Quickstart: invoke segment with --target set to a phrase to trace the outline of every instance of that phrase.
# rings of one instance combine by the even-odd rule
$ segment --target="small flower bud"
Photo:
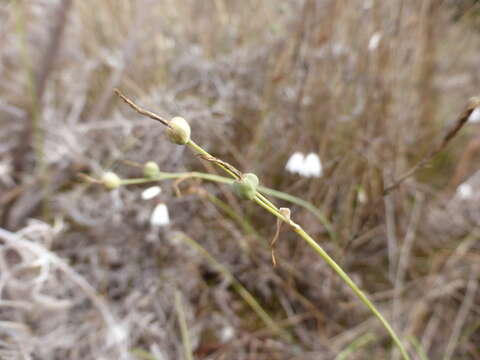
[[[175,117],[170,120],[166,133],[169,140],[174,143],[179,145],[183,145],[189,142],[191,133],[191,129],[188,123],[184,118],[180,117]]]
[[[144,177],[149,179],[153,179],[157,178],[160,174],[160,170],[158,165],[157,163],[152,161],[149,161],[145,163],[143,167],[143,173]]]
[[[101,180],[103,184],[107,189],[111,190],[119,188],[121,185],[121,181],[120,177],[116,174],[112,172],[108,172],[104,173]]]
[[[239,197],[244,199],[251,200],[256,196],[257,189],[259,182],[258,177],[252,173],[248,173],[243,175],[241,179],[237,180],[233,183],[233,187],[234,191]]]

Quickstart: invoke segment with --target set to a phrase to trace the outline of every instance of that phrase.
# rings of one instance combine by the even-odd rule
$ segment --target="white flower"
[[[127,339],[129,335],[129,331],[127,327],[123,324],[118,323],[113,325],[110,329],[108,336],[108,343],[112,345],[114,344],[118,344],[123,342]]]
[[[367,203],[368,199],[366,191],[362,188],[361,187],[358,191],[357,196],[358,201],[362,204],[363,204]]]
[[[469,117],[468,120],[469,123],[476,123],[480,122],[480,108],[478,107],[476,107],[472,112]]]
[[[227,342],[233,338],[235,334],[235,332],[234,328],[228,325],[224,327],[223,327],[220,332],[220,338],[222,343],[223,343]]]
[[[163,203],[158,203],[160,204],[157,204],[152,213],[150,219],[150,223],[152,226],[159,227],[165,226],[169,224],[170,220],[167,206]]]
[[[303,154],[299,152],[294,152],[296,153],[292,154],[287,163],[285,167],[285,168],[288,172],[295,173],[299,173],[302,171],[304,162],[304,156]]]
[[[334,43],[331,48],[332,54],[335,56],[339,57],[345,55],[346,55],[350,52],[348,47],[340,43]]]
[[[304,160],[303,171],[302,175],[306,177],[320,177],[322,173],[322,167],[319,156],[315,153],[311,153],[306,156]]]
[[[153,186],[144,190],[141,195],[142,199],[147,200],[151,199],[155,197],[160,194],[162,190],[161,189],[159,186]]]
[[[457,188],[457,192],[458,196],[462,199],[468,199],[472,197],[473,195],[473,190],[471,185],[467,183],[463,183]]]
[[[4,162],[0,162],[0,183],[4,183],[6,185],[13,185],[14,183],[12,176],[13,174],[13,169],[12,164],[8,161],[2,161]]]
[[[301,152],[295,152],[289,159],[285,167],[288,172],[295,173],[305,177],[320,177],[323,171],[322,166],[320,159],[318,155],[314,153],[310,153],[305,157]]]
[[[381,33],[377,32],[375,32],[372,36],[369,41],[368,48],[369,51],[375,51],[378,47],[382,38],[382,37]]]

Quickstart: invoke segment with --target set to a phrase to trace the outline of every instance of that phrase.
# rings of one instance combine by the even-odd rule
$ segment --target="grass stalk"
[[[177,289],[175,292],[175,308],[180,328],[182,340],[184,351],[185,360],[192,360],[194,359],[189,335],[188,330],[184,309],[183,307],[181,294]]]
[[[181,234],[181,239],[191,247],[193,248],[202,256],[229,281],[234,289],[240,296],[251,308],[270,330],[275,333],[280,335],[285,341],[291,342],[292,340],[290,334],[280,327],[263,308],[257,301],[253,295],[240,283],[228,269],[217,261],[209,252],[193,239],[185,234]]]

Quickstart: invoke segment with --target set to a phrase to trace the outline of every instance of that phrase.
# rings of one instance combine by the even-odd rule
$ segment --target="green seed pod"
[[[149,179],[153,179],[157,178],[160,174],[160,170],[158,165],[157,163],[152,161],[149,161],[145,163],[143,167],[143,173],[144,177]]]
[[[256,196],[257,189],[259,182],[258,177],[252,173],[248,173],[243,175],[241,179],[237,180],[233,183],[233,187],[234,191],[239,197],[243,199],[251,200]]]
[[[119,188],[121,185],[121,181],[120,177],[116,174],[112,172],[108,172],[104,173],[101,180],[103,184],[107,189],[111,190]]]
[[[169,140],[174,144],[183,145],[189,142],[191,133],[191,129],[188,123],[184,118],[180,117],[175,117],[170,120],[166,133]]]

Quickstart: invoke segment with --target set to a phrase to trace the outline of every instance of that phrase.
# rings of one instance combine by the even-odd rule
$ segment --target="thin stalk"
[[[251,234],[258,236],[257,232],[254,228],[249,222],[249,221],[245,219],[240,215],[233,210],[229,205],[214,195],[208,194],[207,199],[223,211],[232,219],[240,225],[246,233]]]
[[[210,154],[194,142],[195,141],[190,140],[189,141],[187,144],[188,145],[196,151],[201,154],[208,157],[212,157],[212,155]],[[239,177],[235,174],[230,170],[224,166],[218,163],[215,163],[232,177],[232,178],[236,179]]]
[[[161,172],[157,177],[153,178],[145,178],[123,179],[121,180],[122,185],[145,184],[145,183],[161,181],[165,180],[169,180],[185,178],[197,178],[214,182],[226,184],[232,184],[235,180],[216,175],[198,172],[187,172],[173,173]]]
[[[317,218],[327,231],[331,240],[335,242],[336,240],[336,234],[331,223],[326,218],[314,205],[302,199],[284,192],[276,190],[263,186],[258,186],[258,193],[262,193],[279,199],[284,200],[302,207],[309,211]],[[163,172],[155,178],[151,179],[144,178],[126,179],[122,179],[122,185],[126,185],[143,184],[151,182],[184,178],[195,178],[225,184],[231,184],[235,181],[232,179],[217,175],[199,172],[185,172],[173,173]],[[263,200],[267,198],[262,196]],[[268,203],[272,204],[269,200]]]
[[[378,319],[387,331],[396,345],[397,345],[404,360],[410,360],[409,356],[395,332],[388,322],[367,297],[353,281],[343,270],[314,239],[299,226],[288,219],[267,199],[261,194],[257,193],[254,199],[255,202],[271,213],[288,224],[314,249],[354,292],[357,296],[370,310]],[[200,153],[207,156],[212,156],[196,144],[190,140],[188,144]],[[222,168],[233,177],[237,176],[220,164],[215,163]]]
[[[358,350],[356,349],[358,349],[367,345],[371,342],[375,340],[375,336],[371,333],[367,333],[354,341],[337,355],[334,360],[346,360]]]
[[[234,289],[240,296],[252,309],[271,331],[278,334],[288,342],[292,341],[291,335],[278,325],[257,301],[253,295],[241,284],[227,268],[220,263],[203,247],[195,240],[184,234],[179,237],[198,252],[229,281]]]
[[[353,291],[357,296],[370,310],[378,319],[385,328],[400,351],[402,356],[406,360],[410,360],[409,356],[395,332],[391,326],[368,298],[344,271],[312,237],[299,226],[293,228],[295,232],[301,236],[327,263],[342,279]]]
[[[426,353],[422,347],[422,346],[416,338],[412,336],[412,337],[409,338],[411,343],[413,344],[420,359],[421,360],[429,360],[429,359]]]
[[[173,173],[163,172],[155,178],[150,179],[146,178],[122,179],[122,185],[130,185],[147,184],[147,183],[160,181],[187,178],[194,178],[225,184],[232,184],[235,180],[222,176],[194,171],[189,172],[185,172]],[[278,199],[284,200],[296,205],[300,206],[311,212],[320,222],[324,226],[328,233],[330,238],[335,241],[336,235],[333,229],[332,225],[314,205],[302,199],[284,192],[272,189],[265,186],[258,186],[258,192],[266,194]],[[268,203],[272,204],[269,200]],[[263,197],[261,198],[265,199],[267,198]]]
[[[175,290],[175,307],[181,332],[182,341],[184,349],[185,360],[194,360],[192,350],[185,314],[183,307],[181,293],[177,290]]]
[[[259,192],[272,196],[276,198],[281,199],[300,206],[305,208],[317,217],[317,218],[327,231],[332,241],[336,242],[336,234],[334,230],[332,225],[320,211],[312,204],[302,199],[284,192],[283,192],[262,186],[259,186],[258,189]]]

